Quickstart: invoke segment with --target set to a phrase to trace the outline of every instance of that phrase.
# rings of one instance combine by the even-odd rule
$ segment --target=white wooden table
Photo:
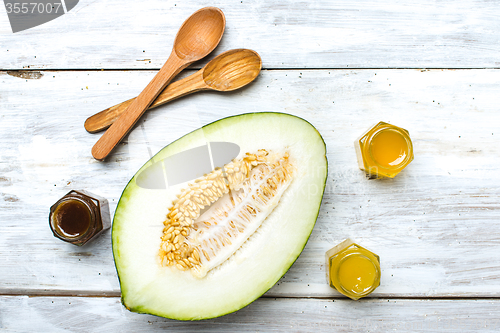
[[[340,331],[400,332],[445,331],[492,332],[500,330],[500,92],[500,5],[499,1],[434,0],[410,1],[326,0],[310,1],[252,1],[82,0],[70,13],[43,25],[13,35],[1,5],[0,21],[0,332],[119,332],[209,331],[218,332],[253,331]],[[109,230],[93,243],[81,248],[54,239],[48,225],[49,207],[71,189],[85,189],[108,198],[113,214],[123,187],[143,163],[164,146],[193,129],[226,116],[257,111],[279,111],[301,116],[316,126],[328,146],[329,176],[319,218],[305,250],[289,271],[266,295],[238,312],[209,321],[181,322],[132,313],[121,306],[119,285],[113,262]],[[263,58],[263,70],[254,84],[233,93],[201,93],[180,99],[148,112],[106,163],[93,160],[89,151],[99,136],[86,133],[82,122],[93,113],[139,94],[167,58],[179,25],[195,10],[210,5],[223,9],[227,19],[226,31],[221,43],[210,57],[233,48],[251,48]],[[370,297],[356,302],[344,298],[325,283],[324,251],[349,236],[381,255],[382,284]],[[372,124],[382,120],[409,129],[415,148],[415,161],[393,180],[368,180],[357,167],[353,141]],[[206,64],[204,60],[187,69],[181,78]]]

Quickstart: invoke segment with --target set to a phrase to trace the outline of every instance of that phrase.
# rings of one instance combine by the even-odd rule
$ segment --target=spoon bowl
[[[183,96],[199,91],[206,90],[210,90],[224,92],[236,90],[245,86],[257,78],[262,66],[262,61],[257,52],[246,49],[236,49],[224,52],[212,60],[203,68],[197,72],[181,80],[174,82],[167,86],[149,107],[151,109]],[[126,101],[106,109],[90,117],[86,120],[84,125],[86,130],[91,133],[95,133],[104,130],[116,121],[120,116],[135,99],[135,98]]]
[[[219,43],[225,28],[225,17],[220,9],[213,7],[208,7],[199,10],[192,14],[181,26],[175,38],[173,50],[179,59],[194,61],[199,60],[211,52]]]
[[[260,72],[262,65],[262,61],[259,55],[254,51],[246,49],[237,49],[225,52],[214,59],[205,66],[203,70],[203,79],[207,86],[213,90],[222,91],[232,91],[241,88],[254,80]]]

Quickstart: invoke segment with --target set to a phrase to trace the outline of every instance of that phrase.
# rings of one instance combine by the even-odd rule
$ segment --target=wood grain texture
[[[92,148],[92,156],[98,160],[104,160],[111,152],[122,140],[157,97],[177,74],[192,63],[205,57],[214,50],[221,40],[225,27],[225,19],[221,10],[214,7],[207,7],[198,10],[186,19],[180,28],[175,39],[172,52],[166,62],[159,71],[143,90],[133,101],[125,111],[102,136]]]
[[[11,32],[6,16],[0,22],[0,69],[160,69],[172,47],[177,29],[186,17],[201,7],[215,5],[224,11],[227,21],[227,30],[216,53],[235,48],[248,48],[256,50],[264,60],[264,68],[470,68],[499,67],[500,39],[500,8],[496,1],[448,0],[398,1],[344,0],[340,1],[322,0],[312,1],[290,0],[286,2],[263,0],[233,2],[228,0],[185,2],[169,0],[150,0],[146,5],[139,1],[97,0],[80,0],[77,6],[64,16],[43,25],[15,34]],[[194,66],[199,69],[205,61]]]
[[[499,328],[500,252],[500,141],[498,132],[500,91],[500,8],[495,1],[446,0],[400,1],[340,0],[299,1],[151,1],[83,0],[64,17],[13,35],[6,14],[0,24],[0,118],[0,332],[108,332],[127,331],[141,332],[190,331],[215,332],[259,331],[419,332],[436,331],[497,332]],[[233,314],[209,321],[185,323],[129,312],[119,304],[120,290],[113,262],[109,230],[83,249],[54,239],[48,225],[49,206],[72,189],[86,189],[109,199],[112,214],[125,184],[145,161],[167,144],[202,125],[230,115],[261,111],[288,112],[310,121],[324,137],[328,151],[329,177],[318,221],[303,253],[283,278],[264,297]],[[84,120],[94,113],[138,95],[157,72],[171,50],[177,30],[185,18],[204,5],[221,7],[227,20],[224,37],[212,55],[190,66],[197,70],[223,51],[236,48],[252,48],[262,56],[264,71],[247,88],[228,93],[203,92],[148,111],[105,163],[94,161],[89,150],[98,137],[83,130]],[[324,251],[349,236],[381,255],[382,284],[370,298],[353,303],[325,284]],[[393,180],[367,180],[357,168],[353,140],[380,119],[408,129],[415,145],[415,161]],[[416,70],[424,68],[442,68],[447,70]],[[195,72],[188,69],[180,78]]]
[[[186,95],[203,90],[228,91],[239,89],[256,79],[261,70],[262,62],[260,57],[256,52],[246,49],[235,49],[224,52],[213,59],[205,66],[195,73],[181,79],[170,84],[163,90],[149,107],[149,109],[159,106]],[[105,129],[115,122],[122,113],[131,105],[135,98],[126,101],[108,108],[86,119],[84,125],[86,130],[90,133],[95,133]]]
[[[65,331],[86,332],[163,332],[167,331],[194,332],[277,332],[383,332],[498,332],[500,325],[500,300],[428,300],[384,299],[353,301],[341,300],[283,299],[260,299],[239,311],[219,318],[194,322],[184,322],[166,319],[148,315],[132,313],[126,310],[117,298],[59,297],[0,297],[0,328],[4,332],[61,332]]]
[[[291,269],[266,295],[292,297],[341,297],[326,285],[323,258],[325,250],[350,236],[380,255],[383,274],[381,285],[372,296],[381,297],[500,297],[500,244],[497,232],[500,221],[499,132],[500,70],[337,70],[263,71],[257,80],[244,89],[222,94],[203,92],[149,111],[106,163],[96,162],[88,153],[96,137],[84,131],[83,122],[88,116],[110,105],[135,96],[155,72],[95,71],[40,72],[35,80],[1,72],[0,78],[3,88],[0,98],[0,270],[0,294],[43,295],[119,295],[119,287],[113,263],[109,231],[94,242],[82,248],[61,242],[52,236],[48,224],[48,208],[70,189],[85,189],[108,198],[113,213],[123,188],[140,166],[165,145],[200,126],[226,116],[248,112],[275,111],[291,113],[310,121],[325,138],[329,162],[329,178],[318,221],[305,250]],[[382,119],[409,130],[414,143],[415,159],[406,170],[392,180],[368,180],[357,168],[353,142],[363,131]]]
[[[146,87],[132,102],[123,113],[98,140],[92,148],[92,154],[95,159],[100,160],[104,160],[111,152],[123,139],[133,127],[156,98],[174,77],[191,62],[180,59],[173,51],[168,60],[160,70],[153,78]]]

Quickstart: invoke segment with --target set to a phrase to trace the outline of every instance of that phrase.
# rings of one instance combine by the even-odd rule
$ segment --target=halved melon
[[[114,215],[112,234],[114,258],[120,281],[123,304],[131,311],[156,315],[179,320],[196,320],[216,317],[233,312],[249,304],[267,291],[283,276],[300,254],[310,236],[318,215],[327,175],[326,149],[322,137],[312,125],[303,119],[287,114],[266,112],[240,115],[222,119],[186,135],[164,148],[141,168],[124,189]],[[191,170],[195,179],[180,181],[172,177],[172,170]],[[225,162],[221,155],[220,143],[230,143],[226,152],[232,152],[236,155]],[[210,169],[201,174],[202,165],[210,165]],[[171,185],[163,187],[164,180]]]

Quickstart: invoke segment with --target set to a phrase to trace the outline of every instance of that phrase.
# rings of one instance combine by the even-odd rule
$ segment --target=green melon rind
[[[234,312],[244,307],[262,295],[274,285],[288,270],[296,260],[306,245],[318,215],[326,183],[327,171],[326,146],[323,139],[317,130],[309,123],[303,119],[292,115],[272,112],[262,112],[239,115],[221,119],[183,136],[160,151],[138,171],[125,188],[116,209],[114,218],[112,231],[113,253],[122,291],[122,302],[129,310],[140,313],[146,313],[179,320],[195,320],[213,318]],[[154,280],[139,290],[133,290],[135,284],[127,280],[126,274],[127,270],[127,260],[121,256],[120,251],[122,245],[120,241],[123,226],[122,221],[127,220],[126,213],[127,203],[137,199],[134,194],[138,188],[135,182],[135,177],[152,163],[179,152],[188,146],[192,147],[199,146],[198,142],[203,143],[204,137],[222,130],[227,126],[233,123],[256,121],[256,116],[258,121],[276,121],[291,120],[304,122],[314,131],[322,146],[325,171],[321,184],[320,195],[317,195],[317,207],[311,207],[311,220],[314,219],[306,233],[307,237],[303,236],[303,243],[297,244],[294,252],[289,254],[289,260],[260,289],[242,296],[239,304],[232,303],[227,309],[219,310],[214,313],[206,313],[199,315],[190,313],[184,314],[166,312],[159,309],[163,304],[153,304],[159,300],[141,300],[140,293],[154,293],[154,288],[158,288]],[[135,292],[140,296],[128,296]],[[153,305],[146,305],[149,301]]]

